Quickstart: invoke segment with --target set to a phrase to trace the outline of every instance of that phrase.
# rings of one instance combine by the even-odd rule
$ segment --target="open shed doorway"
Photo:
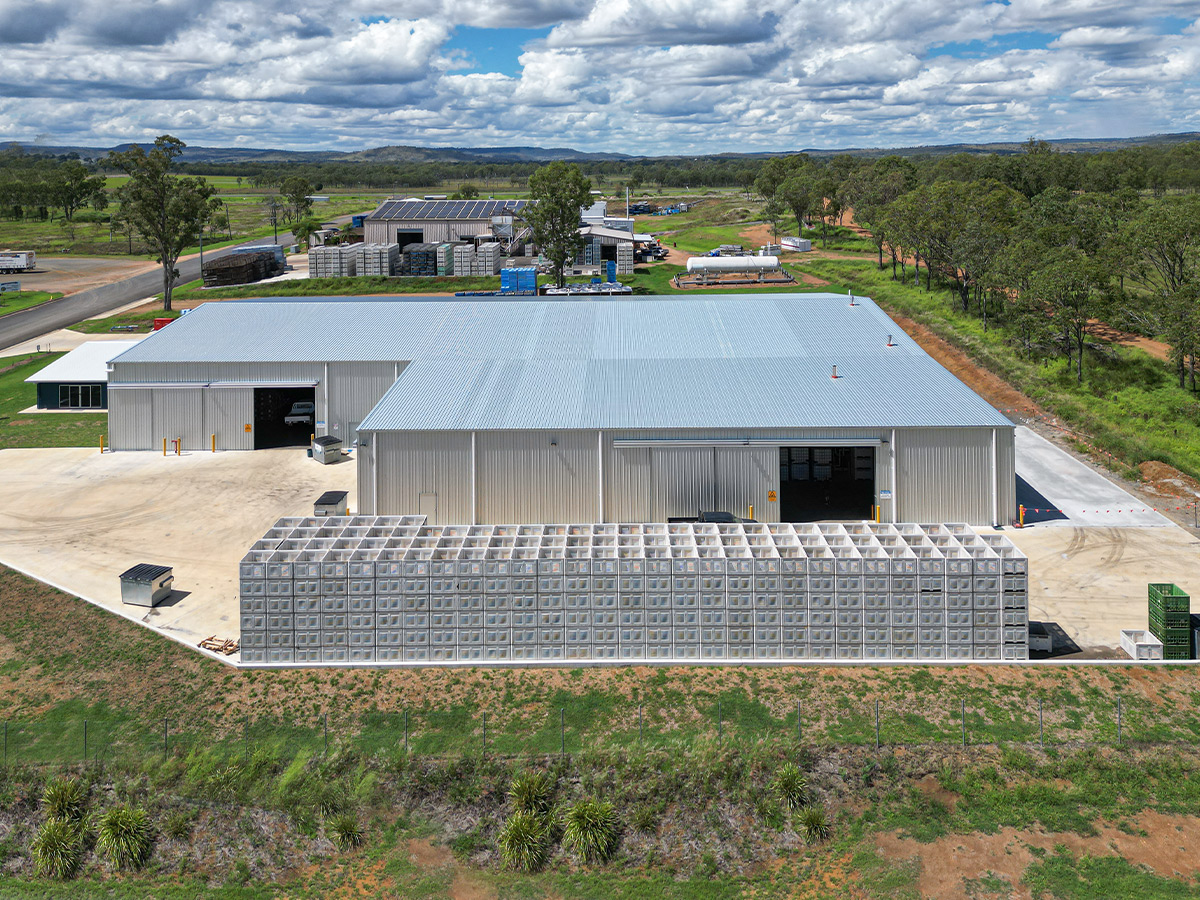
[[[315,429],[315,387],[298,388],[254,388],[254,449],[263,449],[292,446],[308,446]],[[296,403],[314,404],[314,409],[304,420],[290,425],[284,422]]]
[[[874,517],[875,491],[875,447],[806,447],[780,447],[780,515],[783,521],[796,522],[869,519]]]

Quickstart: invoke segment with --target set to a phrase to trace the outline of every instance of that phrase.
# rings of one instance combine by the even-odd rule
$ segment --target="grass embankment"
[[[867,898],[916,897],[923,870],[910,857],[943,853],[965,882],[1022,881],[1049,896],[1098,897],[1114,882],[1160,897],[1191,888],[1168,871],[1142,869],[1137,839],[1109,860],[1113,838],[1199,826],[1189,817],[1200,800],[1200,758],[1191,746],[1200,718],[1190,699],[1200,688],[1200,671],[1191,668],[927,669],[716,668],[529,670],[309,670],[236,672],[45,586],[0,568],[0,713],[7,725],[7,767],[0,771],[0,813],[14,826],[0,846],[7,897],[42,897],[51,887],[31,874],[29,843],[44,817],[37,801],[44,778],[64,765],[78,772],[86,756],[91,809],[106,809],[124,797],[149,811],[157,843],[148,873],[112,881],[89,855],[80,880],[55,896],[350,896],[460,897],[465,881],[503,897],[772,897],[849,895]],[[615,806],[621,838],[613,861],[579,869],[564,846],[552,839],[548,871],[529,877],[500,871],[496,839],[511,806],[506,794],[513,775],[530,767],[551,773],[560,805],[599,795]],[[827,810],[834,829],[829,842],[804,842],[802,821],[784,805],[776,778],[786,761],[796,762],[807,779],[806,801]],[[356,816],[365,837],[362,849],[342,853],[325,842],[334,815]],[[963,836],[1001,842],[974,861],[953,855]],[[1115,696],[1123,697],[1123,747],[1115,743]],[[1046,750],[1038,750],[1037,703],[1043,697]],[[961,748],[960,698],[966,701],[969,748]],[[874,703],[881,700],[881,750],[875,750]],[[1132,745],[1160,738],[1177,744]]]
[[[56,292],[32,291],[0,292],[0,317],[25,309],[37,306],[48,301],[60,298],[63,294]]]
[[[70,412],[32,413],[21,415],[21,411],[36,405],[36,385],[24,383],[26,379],[65,354],[61,353],[43,353],[17,357],[0,358],[0,449],[22,447],[72,447],[97,446],[101,436],[107,433],[107,416],[103,413],[74,413]]]

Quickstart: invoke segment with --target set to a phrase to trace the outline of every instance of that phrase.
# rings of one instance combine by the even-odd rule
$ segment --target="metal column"
[[[899,522],[898,511],[898,504],[899,494],[897,480],[897,463],[896,430],[892,429],[890,434],[889,449],[890,455],[892,500],[891,509],[891,520],[893,524]]]

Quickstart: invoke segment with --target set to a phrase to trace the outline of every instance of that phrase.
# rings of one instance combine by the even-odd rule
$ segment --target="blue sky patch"
[[[1027,31],[996,35],[986,40],[975,40],[964,42],[950,42],[933,46],[931,55],[945,55],[967,59],[988,57],[1010,50],[1027,50],[1044,49],[1060,35],[1035,31]]]
[[[445,46],[446,51],[457,50],[463,51],[472,62],[470,71],[499,73],[510,76],[516,75],[520,70],[518,59],[528,42],[545,38],[552,28],[481,28],[469,26],[459,26]]]

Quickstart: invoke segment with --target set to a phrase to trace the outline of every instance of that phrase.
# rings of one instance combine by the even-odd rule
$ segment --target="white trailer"
[[[0,273],[8,274],[32,271],[36,265],[36,253],[32,251],[7,251],[0,251]]]

